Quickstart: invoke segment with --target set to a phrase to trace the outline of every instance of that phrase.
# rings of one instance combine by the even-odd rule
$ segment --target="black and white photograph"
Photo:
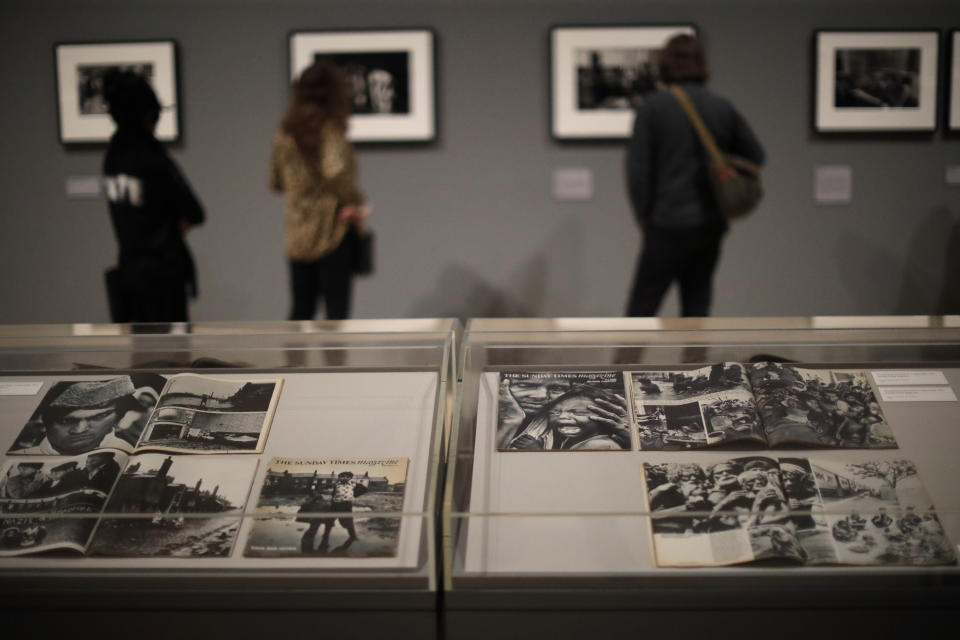
[[[807,557],[797,540],[776,459],[757,456],[746,456],[711,463],[687,462],[644,463],[647,497],[659,566],[720,565],[775,558],[802,561]]]
[[[729,444],[738,441],[752,441],[763,443],[764,439],[752,394],[743,366],[737,363],[719,363],[693,370],[653,371],[630,371],[629,378],[640,450],[671,450],[696,449]]]
[[[632,110],[641,104],[644,96],[657,88],[659,57],[659,49],[647,48],[583,48],[575,51],[577,78],[577,109],[582,110]]]
[[[105,80],[108,74],[120,72],[129,72],[144,78],[148,84],[153,85],[153,64],[145,64],[119,65],[77,65],[77,71],[80,113],[84,115],[95,114],[107,114],[109,109],[104,93]]]
[[[711,438],[706,429],[704,417],[698,401],[666,405],[645,403],[637,409],[637,420],[640,450],[678,450],[704,447],[711,443]],[[714,435],[713,442],[719,442]]]
[[[955,562],[955,554],[932,503],[921,482],[914,462],[900,459],[859,462],[783,459],[781,463],[786,478],[788,465],[809,472],[815,486],[812,510],[823,514],[813,519],[814,525],[798,529],[798,537],[809,555],[809,563],[881,565],[935,565]],[[805,497],[810,491],[792,482],[787,485],[787,494],[792,506],[795,500],[793,494],[798,490]]]
[[[47,389],[38,406],[7,451],[11,455],[75,455],[103,448],[133,451],[157,402],[166,380],[163,376],[149,373],[140,373],[100,379],[61,380],[54,383]]]
[[[939,33],[935,31],[870,31],[856,32],[818,31],[815,35],[816,65],[815,127],[819,132],[866,131],[931,131],[936,128],[939,43]]]
[[[631,450],[630,419],[623,374],[619,372],[501,372],[499,377],[497,447],[499,451],[618,450]]]
[[[244,556],[255,557],[310,556],[315,557],[379,557],[396,555],[401,528],[408,458],[336,459],[307,459],[273,458],[269,463],[257,502],[255,517],[248,536]]]
[[[347,85],[347,95],[351,96],[351,114],[348,125],[348,138],[353,142],[420,142],[433,140],[436,135],[434,60],[434,33],[427,29],[407,30],[294,32],[290,37],[290,64],[291,80],[295,80],[304,69],[320,59],[328,60],[340,69]]]
[[[107,143],[115,129],[104,94],[104,82],[111,71],[131,71],[145,78],[154,90],[161,105],[161,113],[154,132],[159,141],[171,142],[179,139],[179,121],[176,46],[172,40],[163,41],[92,43],[64,43],[55,45],[60,139],[64,144]]]
[[[659,53],[669,38],[682,33],[695,34],[693,25],[668,26],[566,27],[556,27],[551,30],[551,92],[552,136],[557,139],[616,139],[629,137],[634,109],[642,103],[644,95],[658,88]]]
[[[340,69],[347,81],[351,98],[351,114],[410,114],[410,101],[409,54],[405,51],[385,51],[369,53],[316,53],[315,60],[328,60]]]
[[[711,394],[727,391],[737,390],[749,393],[749,383],[745,375],[744,367],[738,363],[718,363],[710,366],[692,370],[648,371],[630,372],[630,378],[634,397],[642,401],[676,402],[688,400]]]
[[[97,451],[82,456],[43,458],[6,458],[0,468],[0,555],[14,555],[60,550],[84,551],[99,514],[126,458],[124,453],[116,451]],[[95,517],[83,517],[91,513]]]
[[[806,369],[780,363],[766,362],[751,365],[750,376],[767,439],[772,446],[782,443],[786,443],[833,448],[867,448],[872,449],[897,448],[896,440],[864,371]]]
[[[260,452],[263,448],[281,387],[280,380],[232,380],[185,374],[170,378],[143,433],[140,447],[197,453]]]
[[[954,132],[960,131],[960,30],[952,30],[949,35],[950,48],[948,84],[947,90],[948,94],[947,121],[949,131]]]
[[[229,555],[236,539],[258,461],[251,456],[229,456],[207,457],[161,454],[141,454],[130,459],[116,483],[90,546],[89,554],[128,557],[225,557]],[[114,513],[125,517],[110,517]]]

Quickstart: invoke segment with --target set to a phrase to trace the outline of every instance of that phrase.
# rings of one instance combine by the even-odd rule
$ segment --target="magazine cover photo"
[[[256,507],[256,514],[247,539],[244,555],[251,557],[316,556],[382,557],[396,555],[400,535],[408,458],[316,459],[272,458],[267,469]]]
[[[618,451],[631,450],[630,419],[623,376],[621,372],[500,372],[498,398],[497,447],[499,451],[611,450]]]
[[[91,544],[89,554],[130,557],[229,557],[237,535],[258,462],[256,458],[238,455],[212,456],[173,455],[162,453],[148,453],[131,457],[116,483]]]

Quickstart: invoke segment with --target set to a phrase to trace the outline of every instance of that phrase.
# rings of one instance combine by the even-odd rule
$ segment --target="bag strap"
[[[692,102],[686,92],[680,87],[676,85],[670,85],[669,89],[680,103],[697,132],[700,139],[710,155],[716,167],[721,170],[727,169],[727,163],[716,144],[714,139],[702,120]]]

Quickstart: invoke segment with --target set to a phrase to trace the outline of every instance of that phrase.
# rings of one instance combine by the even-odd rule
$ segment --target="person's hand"
[[[611,430],[611,437],[625,448],[629,448],[630,438],[630,429],[626,399],[618,394],[611,394],[615,401],[610,401],[603,398],[595,398],[592,404],[587,407],[591,412],[590,419],[605,425]]]
[[[357,206],[359,205],[345,205],[340,209],[339,214],[340,220],[348,224],[354,224],[357,228],[362,230],[366,228],[367,222],[371,209],[370,205]]]

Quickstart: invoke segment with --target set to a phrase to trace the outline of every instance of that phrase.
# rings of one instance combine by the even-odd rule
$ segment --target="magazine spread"
[[[282,379],[260,380],[233,380],[184,373],[165,378],[156,374],[138,373],[97,380],[62,380],[53,384],[8,450],[10,455],[76,455],[99,449],[114,449],[130,453],[148,450],[201,454],[224,453],[259,453],[263,450],[282,387]]]
[[[51,458],[6,458],[0,468],[0,555],[7,556],[56,551],[74,551],[82,554],[130,557],[174,556],[178,557],[227,556],[232,548],[258,461],[248,456],[197,457],[150,453],[131,456],[119,451],[101,450],[78,456]]]
[[[657,566],[718,566],[774,559],[813,564],[902,565],[936,565],[956,562],[954,553],[932,504],[919,480],[915,464],[906,460],[884,460],[860,462],[745,456],[708,464],[693,462],[644,463],[645,494],[649,510]]]
[[[355,557],[396,556],[399,541],[408,458],[316,459],[273,458],[269,463],[256,507],[256,515],[248,537],[244,555],[250,557],[310,556],[348,556]],[[378,515],[364,516],[365,512]]]
[[[501,372],[499,379],[498,404],[497,446],[499,451],[614,450],[631,450],[630,421],[623,375],[619,372]]]
[[[897,443],[863,371],[809,369],[769,362],[744,365],[728,361],[692,370],[674,370],[615,372],[500,372],[497,407],[497,450],[502,451],[596,450],[631,450],[630,431],[635,431],[639,450],[690,450],[723,446],[762,447],[792,446],[830,448],[897,448]]]

